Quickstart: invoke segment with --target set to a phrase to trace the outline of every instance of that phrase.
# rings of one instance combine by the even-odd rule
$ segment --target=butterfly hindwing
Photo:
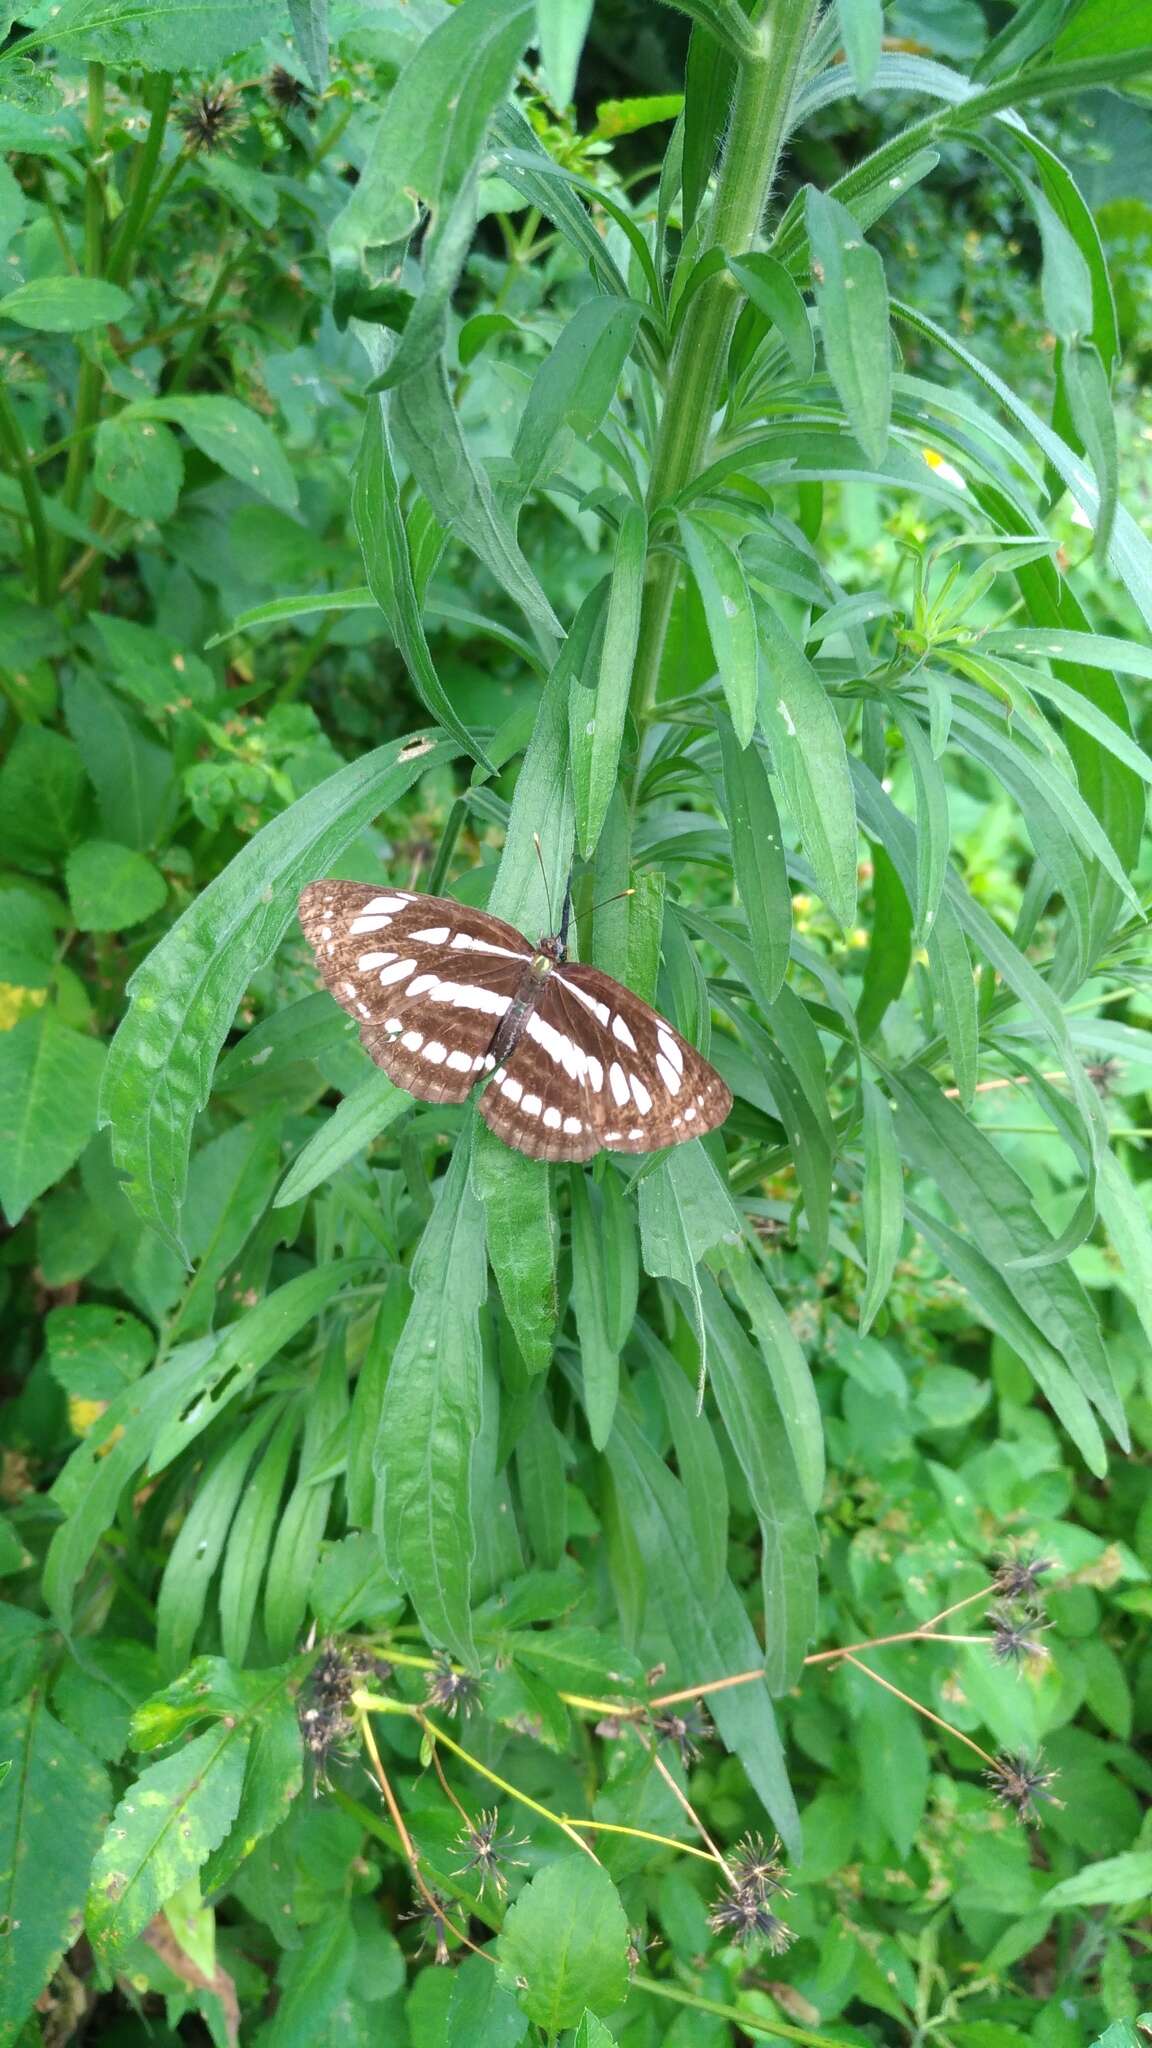
[[[300,898],[300,920],[330,992],[357,1022],[365,1049],[399,1086],[423,1100],[462,1103],[493,1064],[487,1048],[518,987],[532,950],[511,925],[451,900],[338,881],[310,884]]]
[[[592,966],[569,962],[557,967],[547,978],[539,1008],[529,1020],[525,1035],[506,1063],[496,1070],[480,1101],[481,1113],[502,1140],[537,1158],[583,1160],[601,1149],[646,1154],[701,1135],[723,1122],[731,1107],[731,1094],[717,1072],[670,1024],[633,992]]]

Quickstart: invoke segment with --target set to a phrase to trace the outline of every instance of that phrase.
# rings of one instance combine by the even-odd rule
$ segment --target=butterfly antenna
[[[634,886],[614,894],[606,899],[602,899],[585,911],[578,914],[578,922],[589,916],[594,915],[597,911],[613,902],[632,896],[637,892]]]
[[[533,840],[541,872],[545,892],[548,917],[548,929],[550,934],[556,929],[553,919],[548,874],[543,858],[541,840],[538,833],[533,833]]]

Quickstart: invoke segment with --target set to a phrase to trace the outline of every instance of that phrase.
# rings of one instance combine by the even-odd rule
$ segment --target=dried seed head
[[[234,89],[230,84],[224,83],[194,96],[179,110],[177,120],[184,133],[189,150],[210,153],[225,148],[243,120],[243,112]]]
[[[449,1902],[436,1892],[432,1890],[426,1897],[422,1896],[413,1910],[400,1916],[403,1921],[415,1923],[420,1929],[420,1938],[417,1949],[418,1954],[431,1946],[434,1951],[434,1963],[438,1966],[446,1965],[451,1960],[447,1937],[449,1929],[448,1915],[450,1911]]]
[[[482,1891],[489,1883],[501,1897],[507,1890],[506,1868],[526,1867],[525,1860],[515,1857],[511,1852],[514,1848],[527,1845],[527,1837],[517,1837],[513,1830],[500,1831],[498,1810],[481,1812],[469,1827],[461,1830],[455,1840],[465,1852],[465,1860],[454,1874],[477,1873]]]
[[[288,111],[308,107],[313,97],[302,81],[284,67],[277,65],[271,72],[266,82],[267,96],[279,107]]]
[[[1037,1607],[1029,1605],[1018,1609],[1008,1606],[997,1607],[988,1611],[985,1617],[992,1627],[991,1654],[997,1662],[1020,1669],[1027,1663],[1046,1659],[1050,1653],[1038,1637],[1050,1626]]]
[[[1037,1825],[1040,1817],[1036,1807],[1040,1802],[1062,1807],[1063,1803],[1050,1790],[1059,1774],[1055,1769],[1045,1769],[1041,1750],[1031,1757],[1025,1751],[1000,1753],[984,1775],[998,1803],[1014,1812],[1022,1823]]]
[[[712,1729],[704,1710],[696,1703],[679,1710],[668,1708],[652,1716],[652,1726],[658,1740],[672,1743],[678,1751],[682,1763],[686,1768],[698,1759],[703,1745],[711,1739]]]
[[[458,1713],[468,1716],[479,1699],[480,1681],[467,1673],[455,1671],[448,1656],[440,1655],[434,1670],[428,1674],[425,1695],[426,1703],[454,1716]]]
[[[996,1560],[992,1584],[997,1594],[1008,1601],[1037,1594],[1039,1578],[1055,1568],[1056,1560],[1019,1552]]]
[[[708,1924],[713,1931],[724,1936],[736,1945],[744,1947],[762,1944],[774,1955],[783,1954],[795,1938],[794,1932],[769,1909],[762,1897],[752,1888],[738,1885],[725,1891],[713,1904],[708,1917]]]
[[[728,1855],[728,1862],[740,1890],[753,1892],[762,1900],[774,1895],[790,1896],[784,1881],[788,1873],[780,1856],[781,1843],[777,1837],[768,1849],[759,1834],[748,1834],[740,1840]]]
[[[1099,1062],[1089,1065],[1086,1070],[1088,1077],[1103,1099],[1108,1099],[1115,1091],[1122,1072],[1121,1062],[1111,1058],[1107,1058]]]

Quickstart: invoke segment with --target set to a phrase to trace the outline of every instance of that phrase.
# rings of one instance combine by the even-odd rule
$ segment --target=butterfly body
[[[479,1112],[503,1141],[534,1158],[584,1160],[602,1149],[647,1153],[704,1133],[726,1117],[732,1099],[721,1077],[667,1022],[631,991],[592,966],[567,959],[567,905],[560,933],[543,936],[536,947],[505,921],[450,899],[333,880],[311,883],[300,898],[300,920],[330,992],[358,1022],[365,1049],[399,1086],[424,1100],[461,1103],[480,1084]]]

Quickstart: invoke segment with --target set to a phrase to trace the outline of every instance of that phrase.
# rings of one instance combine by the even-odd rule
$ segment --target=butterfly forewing
[[[638,1153],[653,1152],[708,1132],[724,1120],[731,1107],[731,1094],[717,1072],[670,1024],[633,992],[592,966],[567,962],[548,975],[541,1000],[516,1051],[496,1070],[480,1101],[481,1113],[501,1139],[534,1157],[570,1160],[588,1158],[601,1149]]]
[[[600,1150],[649,1153],[702,1134],[724,1121],[732,1096],[714,1068],[640,997],[590,965],[564,962],[539,975],[531,971],[536,948],[504,921],[449,899],[337,881],[310,884],[300,899],[301,922],[331,993],[357,1021],[366,1050],[400,1087],[425,1100],[460,1103],[481,1083],[480,1112],[501,1140],[532,1157],[556,1160],[585,1160]]]
[[[338,881],[310,884],[300,898],[300,920],[330,992],[357,1021],[366,1051],[402,1089],[433,1102],[463,1102],[495,1062],[488,1054],[493,1035],[511,1005],[533,951],[518,932],[500,920],[447,899]]]

